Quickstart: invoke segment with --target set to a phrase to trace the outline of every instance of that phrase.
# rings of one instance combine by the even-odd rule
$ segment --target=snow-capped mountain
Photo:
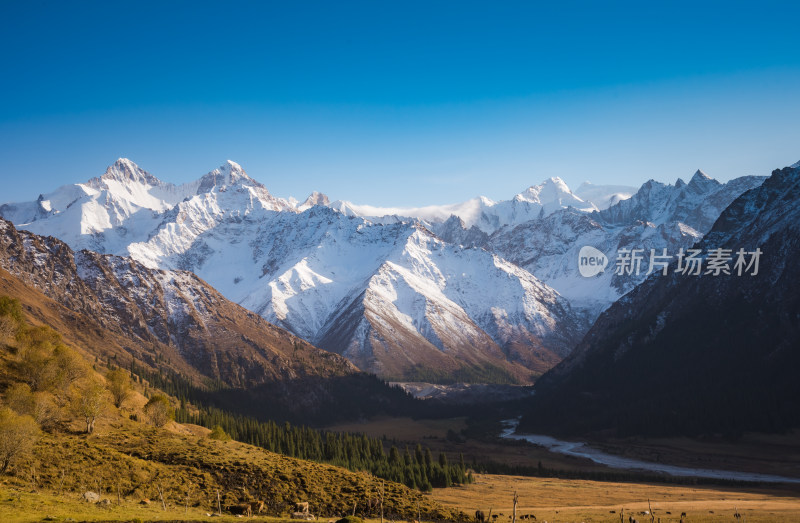
[[[542,184],[532,186],[508,200],[496,202],[484,197],[478,197],[458,204],[429,206],[416,208],[393,208],[359,205],[346,201],[335,201],[328,205],[344,215],[364,217],[375,223],[395,222],[404,218],[418,220],[430,225],[442,223],[454,216],[462,220],[466,228],[475,227],[484,233],[491,234],[502,226],[519,224],[534,219],[539,219],[561,209],[574,208],[584,212],[598,210],[596,206],[576,196],[560,178],[556,177],[545,180]]]
[[[702,238],[722,211],[742,193],[761,184],[765,177],[748,176],[735,179],[723,184],[698,171],[688,184],[679,179],[674,186],[649,180],[633,196],[599,212],[582,213],[573,209],[561,210],[543,218],[515,226],[504,226],[486,240],[485,247],[532,273],[568,299],[573,306],[594,318],[608,306],[644,280],[650,270],[651,254],[674,256],[682,249],[687,249]],[[578,269],[579,250],[584,246],[592,246],[606,254],[609,264],[605,271],[592,278],[581,278]],[[641,249],[640,271],[622,275],[616,274],[617,254],[622,249],[630,250]]]
[[[540,373],[564,358],[600,312],[644,278],[617,278],[611,270],[589,280],[577,275],[577,253],[582,245],[591,245],[608,254],[613,265],[615,250],[622,247],[653,249],[688,247],[701,237],[722,209],[741,192],[762,182],[753,176],[722,184],[701,175],[672,186],[649,181],[635,195],[599,211],[615,195],[626,195],[619,187],[601,187],[591,194],[601,205],[582,200],[558,178],[548,179],[503,202],[479,198],[455,205],[408,209],[387,209],[330,201],[324,194],[312,193],[303,203],[274,197],[262,184],[250,178],[238,164],[230,161],[194,182],[178,186],[162,182],[128,160],[119,159],[103,176],[41,196],[36,202],[0,206],[0,213],[25,230],[57,236],[74,248],[88,248],[103,253],[131,257],[150,268],[191,270],[233,301],[321,347],[347,356],[361,367],[394,378],[475,378],[490,369],[494,379],[528,380],[531,372]]]
[[[618,185],[595,185],[588,181],[582,183],[574,193],[577,196],[583,200],[594,205],[599,210],[605,209],[621,201],[629,198],[637,192],[637,188],[632,186]]]
[[[165,224],[149,241],[131,245],[129,251],[136,258],[157,266],[181,268],[194,271],[236,302],[325,349],[344,354],[363,368],[387,376],[402,377],[415,368],[434,368],[444,372],[490,364],[524,382],[531,369],[541,372],[568,353],[587,323],[572,312],[569,303],[526,272],[480,249],[464,249],[444,243],[423,227],[413,222],[374,224],[362,218],[346,216],[324,206],[315,206],[302,213],[280,212],[261,213],[258,220],[230,216],[183,244],[166,240],[188,238],[190,233],[176,234],[178,220]],[[485,300],[485,285],[503,281],[505,287],[496,287],[492,300]],[[179,214],[181,227],[194,222],[192,217]],[[203,217],[188,201],[181,204]]]
[[[228,300],[193,273],[149,269],[131,259],[84,250],[76,252],[59,240],[15,229],[11,223],[0,219],[0,269],[4,281],[14,277],[28,287],[23,299],[27,300],[33,288],[59,306],[50,305],[67,331],[77,332],[76,345],[87,348],[84,337],[100,347],[97,355],[127,361],[132,357],[141,365],[158,368],[161,361],[171,361],[171,369],[202,384],[205,379],[220,380],[236,388],[313,376],[319,379],[353,374],[357,370],[343,358],[316,348]]]
[[[605,310],[572,354],[539,381],[530,416],[522,421],[528,430],[556,430],[569,435],[592,433],[655,435],[740,434],[746,431],[782,431],[790,428],[800,413],[797,401],[800,387],[796,374],[800,359],[800,276],[800,163],[774,172],[767,180],[736,198],[724,210],[697,247],[704,255],[703,273],[695,277],[679,273],[674,261],[667,275],[648,279]],[[718,248],[731,254],[726,271],[708,272],[711,253]],[[699,173],[692,181],[703,187],[716,186]],[[736,268],[740,249],[747,265]],[[675,201],[674,197],[659,196],[659,201]],[[672,187],[675,195],[686,187]]]
[[[130,256],[150,268],[191,270],[236,302],[321,347],[346,355],[366,369],[394,377],[421,376],[432,369],[437,376],[480,376],[492,368],[493,379],[528,382],[531,372],[541,373],[565,356],[589,323],[571,310],[569,303],[531,274],[481,249],[463,249],[442,241],[421,224],[401,217],[381,224],[330,209],[325,195],[313,194],[301,205],[271,196],[264,186],[247,176],[237,164],[229,162],[192,183],[177,187],[162,183],[127,160],[120,160],[99,179],[61,189],[41,201],[59,202],[44,213],[20,213],[38,204],[5,205],[0,211],[18,220],[33,219],[19,226],[25,229],[53,233],[75,247],[90,247],[104,253]],[[560,206],[551,199],[541,203],[545,193],[575,204],[581,202],[553,181],[493,207],[508,208],[505,217],[538,215]],[[487,286],[494,290],[489,300],[486,296]]]
[[[130,244],[148,239],[155,231],[162,232],[162,223],[178,223],[173,231],[173,241],[180,237],[180,243],[191,242],[192,236],[214,225],[224,217],[238,216],[243,217],[265,211],[279,211],[293,208],[286,200],[274,198],[263,185],[248,177],[240,165],[230,161],[193,182],[178,186],[163,182],[127,159],[120,158],[101,176],[84,183],[64,186],[51,193],[41,195],[35,202],[0,205],[0,215],[34,233],[58,237],[76,249],[90,249],[98,252],[126,255]],[[235,195],[227,194],[229,187],[244,193]],[[191,218],[191,223],[184,223],[184,218]]]
[[[120,159],[106,170],[104,174],[85,183],[64,186],[50,193],[40,195],[36,201],[17,204],[6,204],[0,207],[1,215],[16,224],[25,224],[25,229],[38,234],[55,236],[66,241],[75,249],[88,248],[102,252],[123,252],[132,237],[146,236],[158,223],[159,214],[169,210],[187,196],[195,191],[199,183],[177,186],[162,182],[127,159]]]

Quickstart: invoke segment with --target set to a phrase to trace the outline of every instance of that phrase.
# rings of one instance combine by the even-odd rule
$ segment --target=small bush
[[[222,441],[229,441],[231,438],[224,430],[220,425],[215,425],[212,429],[211,433],[207,436],[211,439]]]
[[[0,409],[0,474],[5,473],[10,465],[18,458],[29,453],[40,434],[40,429],[33,418],[29,415],[19,415],[6,406]]]
[[[157,427],[161,427],[174,418],[174,411],[167,397],[161,394],[157,394],[152,396],[144,407],[145,413],[152,424]]]

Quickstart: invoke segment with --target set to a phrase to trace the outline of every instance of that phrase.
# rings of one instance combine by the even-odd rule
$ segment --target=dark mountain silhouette
[[[730,274],[690,276],[677,273],[674,262],[668,276],[652,276],[603,313],[573,353],[536,383],[536,393],[520,429],[567,435],[684,435],[715,434],[735,436],[744,431],[781,431],[800,425],[800,287],[800,168],[790,167],[775,171],[762,185],[741,195],[723,212],[708,235],[695,246],[706,255],[714,248],[731,249]],[[758,273],[752,276],[754,267],[738,276],[735,264],[739,248],[749,252],[761,249]]]

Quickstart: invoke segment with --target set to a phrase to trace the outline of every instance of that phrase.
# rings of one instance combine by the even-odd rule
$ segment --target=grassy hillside
[[[60,515],[90,520],[172,519],[181,518],[195,520],[218,510],[230,514],[243,510],[244,504],[263,508],[262,515],[288,517],[296,502],[309,502],[312,513],[328,518],[353,513],[364,516],[380,516],[382,497],[384,515],[392,518],[442,520],[463,519],[457,511],[445,509],[420,492],[389,481],[332,466],[295,459],[238,442],[210,437],[209,429],[169,421],[162,426],[153,426],[156,419],[145,403],[157,391],[134,380],[129,393],[116,408],[108,391],[107,371],[67,346],[56,331],[45,325],[29,324],[20,303],[0,296],[0,455],[14,435],[14,428],[32,423],[45,429],[26,438],[31,447],[12,457],[6,473],[0,476],[0,511],[3,521],[33,521]],[[81,495],[89,491],[99,494],[102,503],[80,502]],[[90,413],[86,408],[87,399],[96,398],[99,408]],[[87,417],[97,417],[90,432]]]
[[[192,273],[151,270],[129,259],[83,251],[75,252],[58,239],[16,230],[10,222],[0,219],[0,293],[20,299],[30,320],[54,327],[68,344],[90,358],[127,368],[135,365],[147,373],[174,375],[199,391],[212,393],[215,406],[251,416],[264,415],[270,418],[315,425],[373,416],[375,412],[408,414],[421,406],[412,397],[373,377],[361,373],[344,357],[319,349],[227,299]],[[255,404],[259,409],[246,409]]]
[[[16,506],[12,499],[30,492],[40,492],[68,502],[79,498],[85,491],[92,491],[122,508],[135,506],[143,500],[149,500],[149,518],[164,517],[161,495],[168,510],[192,508],[194,515],[217,511],[217,492],[224,513],[232,513],[243,503],[264,501],[266,515],[288,516],[297,502],[308,501],[314,515],[330,518],[351,513],[355,504],[356,514],[377,517],[380,512],[379,500],[383,486],[385,516],[395,518],[416,518],[418,504],[425,519],[449,519],[459,517],[455,512],[441,508],[427,496],[394,483],[335,467],[289,458],[234,441],[217,441],[207,437],[207,431],[190,431],[183,425],[174,424],[164,429],[154,429],[129,420],[117,419],[107,423],[91,435],[57,432],[44,434],[31,455],[17,462],[10,475],[0,480],[4,489],[3,506],[13,512],[24,512],[25,505]],[[118,514],[130,518],[133,513],[122,510]],[[43,509],[52,511],[57,507],[46,503]]]

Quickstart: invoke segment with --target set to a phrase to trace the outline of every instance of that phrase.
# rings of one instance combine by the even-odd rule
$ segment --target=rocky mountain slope
[[[29,288],[37,290],[58,305],[58,315],[76,331],[109,339],[102,356],[134,357],[138,361],[156,368],[161,361],[169,361],[170,367],[193,376],[220,380],[235,388],[308,376],[323,378],[352,374],[357,370],[343,358],[318,349],[228,300],[194,274],[186,272],[149,269],[131,259],[85,251],[75,252],[59,240],[18,230],[8,221],[0,220],[0,266],[6,273],[6,280],[15,279]],[[6,285],[18,288],[14,295],[26,294],[19,285],[9,281]]]
[[[249,177],[238,164],[230,161],[194,182],[178,186],[162,182],[128,160],[120,159],[100,177],[41,196],[35,202],[2,205],[0,213],[25,230],[55,235],[73,247],[133,258],[151,269],[190,270],[218,289],[224,296],[318,346],[345,355],[359,367],[395,379],[528,381],[566,356],[600,312],[643,279],[645,271],[639,276],[616,277],[611,269],[590,280],[578,276],[577,253],[582,245],[591,245],[608,254],[613,268],[616,250],[623,247],[677,251],[701,238],[718,212],[743,191],[762,182],[755,176],[721,184],[698,174],[687,184],[681,181],[673,186],[650,181],[628,200],[629,187],[582,185],[587,201],[573,193],[561,179],[552,178],[502,202],[479,198],[460,204],[419,209],[386,209],[331,201],[317,192],[301,203],[272,196],[263,185]]]
[[[652,276],[605,311],[573,353],[538,382],[530,414],[524,419],[523,428],[571,434],[719,434],[734,435],[746,430],[775,431],[800,426],[800,411],[795,400],[800,392],[795,373],[800,363],[800,201],[800,168],[795,166],[775,171],[761,186],[744,193],[728,206],[702,241],[695,246],[703,252],[703,274],[694,276],[678,272],[676,260],[667,275]],[[715,274],[713,250],[722,248],[728,273]],[[757,272],[753,253],[760,250]],[[738,265],[740,248],[744,265]]]
[[[381,225],[327,208],[325,195],[313,195],[299,207],[270,195],[262,185],[248,177],[239,166],[231,161],[194,183],[178,187],[165,185],[127,160],[120,160],[98,179],[42,196],[36,203],[3,206],[0,211],[18,221],[34,219],[21,227],[36,231],[53,231],[72,245],[92,247],[106,253],[128,255],[151,268],[190,270],[212,284],[230,299],[319,346],[348,356],[364,369],[395,378],[420,377],[419,370],[432,370],[439,377],[490,372],[500,381],[528,381],[532,372],[541,373],[565,356],[588,325],[585,319],[573,313],[567,302],[531,275],[485,251],[447,245],[421,224],[406,219]],[[490,300],[486,300],[485,285],[497,288]],[[526,204],[536,199],[532,190]],[[80,224],[69,229],[65,224]]]
[[[538,220],[533,220],[520,225],[503,227],[485,240],[485,247],[534,274],[569,300],[572,305],[593,319],[607,307],[644,280],[650,269],[650,252],[675,256],[682,249],[687,249],[703,237],[723,210],[742,193],[761,184],[765,178],[753,176],[742,177],[723,184],[698,171],[687,184],[679,179],[674,186],[649,180],[631,197],[598,212],[584,213],[571,209],[564,209]],[[608,256],[608,267],[604,272],[592,278],[581,278],[578,269],[579,250],[584,246],[593,246]],[[642,260],[639,273],[617,274],[618,251],[640,249]]]

